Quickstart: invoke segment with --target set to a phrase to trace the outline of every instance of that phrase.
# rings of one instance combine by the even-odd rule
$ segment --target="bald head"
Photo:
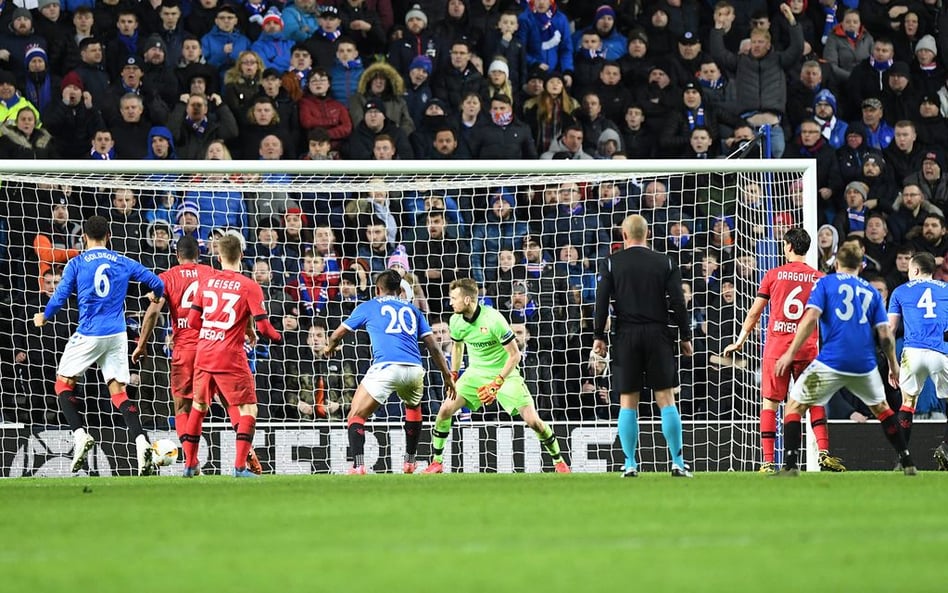
[[[646,220],[642,215],[631,215],[625,218],[622,224],[622,232],[624,241],[639,244],[644,244],[648,235],[648,225]]]

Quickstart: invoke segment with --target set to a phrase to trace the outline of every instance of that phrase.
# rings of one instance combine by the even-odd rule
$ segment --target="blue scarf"
[[[831,6],[827,6],[823,5],[822,7],[825,17],[822,35],[821,38],[821,43],[825,45],[830,35],[837,24],[836,15],[836,6],[835,4]]]
[[[137,48],[138,30],[131,36],[125,36],[121,34],[118,34],[117,38],[125,47],[129,55],[133,56],[138,54]]]
[[[92,149],[90,153],[90,157],[94,160],[113,160],[115,157],[115,152],[113,147],[107,154],[102,154]]]
[[[328,32],[318,28],[317,32],[321,37],[331,42],[335,42],[341,35],[341,31],[337,29],[336,31],[332,32]]]
[[[697,126],[705,126],[705,118],[703,106],[699,106],[695,111],[688,109],[686,113],[688,120],[689,130],[693,130]]]
[[[723,88],[726,84],[726,80],[723,75],[716,81],[709,81],[698,78],[698,84],[704,88],[715,90],[719,90]]]
[[[193,121],[190,117],[186,117],[186,121],[191,127],[194,132],[200,135],[202,135],[206,132],[208,124],[207,117],[197,122]]]
[[[875,60],[874,58],[870,56],[869,62],[873,69],[881,73],[887,71],[892,65],[894,60],[892,59],[885,61],[880,62]]]
[[[52,101],[52,95],[50,77],[47,73],[42,82],[38,84],[28,75],[25,88],[25,97],[38,108],[43,113]]]
[[[847,209],[847,216],[849,224],[849,232],[864,231],[866,226],[865,224],[867,209],[864,207],[860,210]]]

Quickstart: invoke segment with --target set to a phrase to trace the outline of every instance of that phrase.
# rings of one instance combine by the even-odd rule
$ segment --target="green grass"
[[[675,480],[664,474],[645,474],[629,481],[606,475],[305,476],[268,476],[254,481],[220,477],[135,479],[131,478],[19,479],[0,481],[0,591],[11,592],[292,591],[533,592],[712,591],[860,591],[945,591],[943,554],[948,545],[948,520],[945,509],[948,474],[925,473],[913,479],[895,473],[812,474],[785,480],[750,474],[700,474],[693,480]]]

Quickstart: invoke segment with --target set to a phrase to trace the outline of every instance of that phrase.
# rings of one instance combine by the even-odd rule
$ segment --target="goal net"
[[[235,232],[246,240],[245,270],[264,286],[267,310],[286,341],[247,349],[260,404],[254,445],[266,470],[278,473],[343,472],[347,466],[346,410],[371,358],[364,332],[348,337],[338,357],[327,361],[315,353],[358,301],[372,296],[372,274],[391,266],[403,270],[409,297],[427,314],[436,338],[450,356],[448,285],[453,278],[472,277],[483,287],[483,300],[509,318],[525,356],[521,369],[541,415],[555,430],[575,471],[615,471],[624,460],[617,439],[618,396],[610,388],[610,363],[591,354],[597,269],[602,259],[621,246],[619,224],[627,214],[640,213],[649,221],[653,248],[667,253],[680,265],[696,338],[694,358],[680,360],[686,457],[697,471],[752,470],[759,463],[758,424],[761,333],[755,334],[735,361],[718,356],[737,333],[764,271],[781,263],[780,239],[786,227],[803,224],[815,239],[815,171],[810,161],[669,161],[391,162],[86,162],[7,162],[0,164],[0,283],[2,290],[3,378],[1,383],[0,470],[3,476],[69,475],[73,439],[56,402],[54,384],[59,357],[78,320],[75,299],[42,329],[33,327],[31,317],[45,306],[67,261],[82,249],[80,221],[98,213],[112,221],[111,247],[159,273],[175,264],[174,242],[184,234],[198,237],[204,262],[213,265],[216,237]],[[445,465],[453,471],[541,471],[551,466],[530,430],[495,406],[473,413],[460,411],[446,450]],[[133,445],[96,368],[79,379],[77,391],[83,420],[96,440],[86,471],[95,475],[127,475],[135,464]],[[164,316],[149,341],[149,357],[133,366],[129,396],[138,403],[148,437],[176,439],[169,387],[170,329]],[[366,464],[376,472],[401,471],[403,406],[393,398],[367,424]],[[214,473],[233,464],[234,436],[223,407],[213,405],[201,446],[204,472]],[[665,472],[669,463],[656,409],[645,392],[641,409],[640,468]],[[134,347],[147,303],[142,286],[132,285],[126,304],[130,349]],[[423,412],[429,429],[443,396],[439,374],[427,374]],[[430,440],[426,429],[418,459],[428,459]],[[180,473],[180,463],[161,472]]]

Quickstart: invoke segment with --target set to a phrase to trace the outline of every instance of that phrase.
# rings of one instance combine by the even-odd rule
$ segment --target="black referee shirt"
[[[598,282],[594,326],[594,337],[604,338],[610,303],[614,313],[613,331],[617,332],[630,325],[655,324],[666,326],[670,323],[669,310],[673,313],[672,324],[678,326],[680,340],[692,340],[690,322],[684,299],[680,272],[669,257],[645,247],[634,246],[610,255],[603,264]]]

